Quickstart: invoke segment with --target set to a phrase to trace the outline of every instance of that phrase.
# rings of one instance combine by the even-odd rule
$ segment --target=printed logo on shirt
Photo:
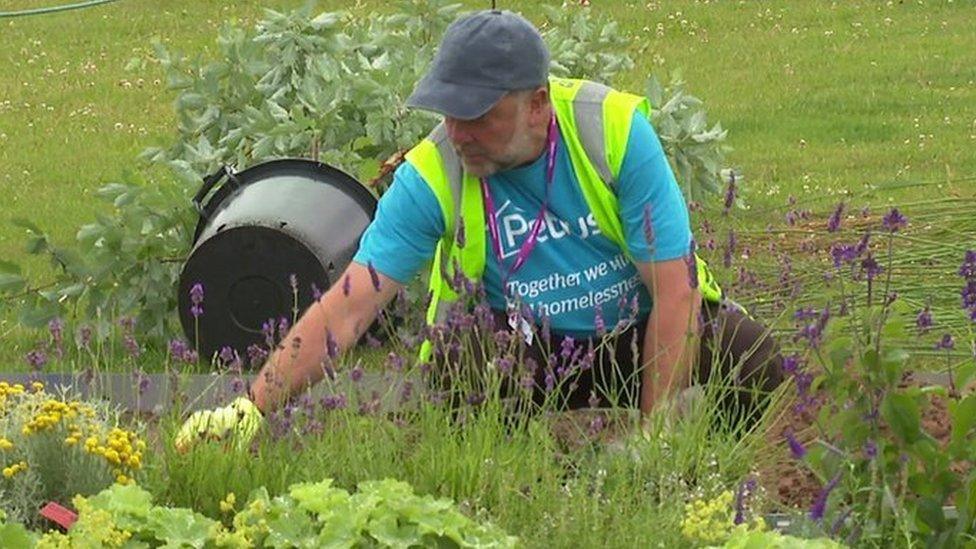
[[[539,212],[529,214],[521,208],[512,205],[509,199],[496,211],[501,239],[503,258],[508,258],[517,254],[519,248],[530,233]],[[547,211],[544,222],[540,228],[537,240],[538,244],[542,244],[550,240],[559,240],[570,234],[575,235],[582,239],[586,239],[600,232],[592,213],[585,216],[580,216],[572,222],[565,221]]]

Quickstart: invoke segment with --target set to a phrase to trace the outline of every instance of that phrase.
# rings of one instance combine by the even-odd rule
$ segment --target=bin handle
[[[218,170],[204,179],[201,187],[193,198],[192,201],[199,215],[203,218],[208,217],[203,201],[213,188],[218,183],[226,176],[238,187],[239,183],[232,169],[223,164]]]

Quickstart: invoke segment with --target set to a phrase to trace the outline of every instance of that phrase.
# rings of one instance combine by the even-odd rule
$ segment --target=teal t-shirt
[[[650,297],[635,267],[615,243],[601,234],[583,196],[561,137],[557,143],[557,158],[547,214],[536,244],[522,267],[507,280],[509,292],[531,308],[536,320],[548,315],[553,332],[582,337],[594,334],[597,306],[608,328],[629,315],[632,300],[636,295],[641,317],[651,311]],[[655,132],[644,116],[635,113],[616,189],[619,198],[622,222],[631,254],[636,261],[667,261],[688,255],[691,239],[687,206]],[[375,219],[365,231],[353,261],[370,265],[388,277],[406,284],[433,256],[435,247],[444,231],[444,222],[435,195],[413,166],[405,162],[395,172],[393,184],[380,199]],[[508,271],[524,241],[528,238],[546,196],[545,152],[533,163],[492,175],[488,181],[497,216],[503,257],[501,266],[491,249],[488,228],[484,227],[487,250],[486,268],[483,280],[489,303],[495,309],[506,308],[501,276]],[[650,212],[653,242],[648,242],[644,212]]]

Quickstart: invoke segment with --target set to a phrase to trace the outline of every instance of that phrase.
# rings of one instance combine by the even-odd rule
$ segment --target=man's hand
[[[255,404],[249,399],[245,397],[239,397],[227,406],[211,410],[198,411],[191,415],[181,427],[176,437],[175,444],[178,451],[184,452],[198,442],[203,441],[225,441],[231,439],[239,449],[251,440],[263,421],[263,416]]]

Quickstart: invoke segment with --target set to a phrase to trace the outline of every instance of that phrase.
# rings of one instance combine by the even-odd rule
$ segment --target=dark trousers
[[[559,409],[577,409],[589,407],[639,407],[641,386],[641,355],[648,319],[645,317],[616,335],[580,340],[553,333],[546,342],[537,330],[532,344],[519,349],[520,371],[514,372],[504,393],[531,388],[532,401],[537,404],[555,399]],[[761,408],[764,400],[784,379],[783,360],[778,344],[769,334],[768,329],[736,307],[706,302],[702,307],[699,348],[692,378],[693,384],[711,381],[726,386],[722,393],[722,408],[739,417],[751,416]],[[499,328],[509,326],[505,312],[494,311],[494,325]],[[459,374],[454,353],[448,353],[446,364],[451,372],[447,378]],[[472,348],[479,348],[476,336]]]

